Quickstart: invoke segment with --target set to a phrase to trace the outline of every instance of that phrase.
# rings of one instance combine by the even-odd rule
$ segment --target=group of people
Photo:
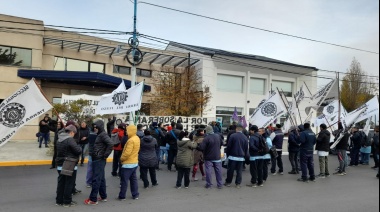
[[[68,207],[78,204],[72,200],[72,195],[80,191],[75,188],[77,167],[76,165],[71,176],[61,174],[62,168],[67,158],[74,158],[78,160],[77,164],[83,165],[87,149],[88,149],[88,162],[86,182],[91,191],[89,198],[83,202],[88,205],[96,205],[100,202],[106,202],[108,197],[106,189],[105,171],[106,161],[113,151],[113,157],[112,176],[120,177],[120,190],[117,200],[125,201],[128,185],[133,199],[139,199],[138,170],[145,189],[158,186],[156,171],[160,170],[160,164],[166,164],[168,171],[177,171],[176,189],[189,188],[191,181],[198,181],[196,174],[200,170],[207,190],[213,188],[213,172],[216,180],[216,188],[220,189],[231,186],[236,171],[235,186],[240,189],[243,181],[242,173],[246,165],[250,166],[251,179],[247,186],[252,187],[262,187],[268,179],[269,171],[269,164],[271,164],[270,172],[274,175],[278,174],[283,175],[284,171],[282,156],[282,148],[285,136],[281,129],[281,125],[277,125],[273,130],[266,129],[251,125],[248,132],[242,125],[236,124],[231,126],[226,141],[219,127],[214,122],[207,126],[197,125],[192,133],[185,132],[182,124],[173,122],[169,125],[153,122],[145,131],[142,125],[135,125],[119,124],[115,130],[112,124],[107,124],[107,132],[103,120],[95,120],[90,129],[83,121],[79,126],[74,122],[58,123],[54,141],[55,151],[52,167],[56,167],[59,175],[58,180],[56,204]],[[330,176],[328,161],[331,134],[327,129],[327,125],[320,125],[321,131],[317,136],[311,129],[310,124],[307,123],[297,128],[292,128],[289,133],[289,157],[292,169],[288,174],[298,174],[301,170],[302,174],[298,181],[304,182],[315,181],[317,177],[322,178]],[[338,156],[340,163],[339,170],[334,174],[344,176],[346,164],[346,153],[350,137],[355,148],[355,129],[352,136],[341,129],[334,133],[338,138],[342,133],[344,136],[337,146]],[[316,176],[314,170],[314,153],[315,145],[318,152],[320,167],[320,174]],[[378,150],[378,126],[372,140]],[[227,168],[227,177],[223,183],[222,167]],[[225,146],[225,160],[222,161],[222,146]],[[362,162],[367,164],[366,157],[363,152]],[[352,165],[356,165],[356,154],[350,156],[355,159]],[[112,123],[112,119],[108,120]]]

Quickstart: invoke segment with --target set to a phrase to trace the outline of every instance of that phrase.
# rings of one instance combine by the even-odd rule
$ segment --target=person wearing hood
[[[69,207],[76,205],[77,203],[72,201],[72,192],[75,187],[75,183],[77,171],[77,165],[75,168],[72,176],[61,175],[62,168],[65,158],[71,158],[79,160],[79,156],[81,153],[81,148],[77,144],[73,138],[77,131],[76,127],[71,125],[66,127],[64,131],[61,131],[58,136],[57,147],[57,153],[56,162],[58,174],[59,174],[58,179],[58,184],[56,194],[57,194],[56,199],[56,205],[60,206]]]
[[[121,168],[120,158],[123,150],[122,143],[121,141],[119,144],[113,147],[114,152],[113,157],[113,163],[111,175],[115,177],[120,176]],[[119,140],[122,141],[124,137],[125,135],[126,137],[126,124],[123,123],[119,125],[118,128],[113,130],[112,133],[113,134],[117,133],[118,135]]]
[[[86,199],[84,203],[87,205],[97,205],[99,201],[106,202],[107,200],[106,184],[105,175],[105,171],[106,161],[110,154],[112,153],[113,145],[111,138],[110,138],[104,128],[104,123],[101,119],[94,122],[94,132],[98,135],[95,141],[92,154],[92,165],[93,177],[92,188],[91,193],[88,199]],[[98,199],[98,193],[101,196]]]
[[[160,146],[163,141],[164,143],[165,138],[165,134],[162,131],[157,122],[153,122],[149,129],[151,136],[156,139],[157,142]],[[157,149],[156,152],[157,159],[156,170],[159,170],[160,158],[160,149]]]
[[[311,127],[310,123],[305,123],[304,126],[304,131],[300,133],[300,138],[299,136],[298,144],[300,144],[300,159],[301,163],[302,177],[298,179],[298,181],[303,182],[309,182],[309,180],[313,182],[315,182],[314,161],[314,147],[316,143],[316,136],[314,132],[312,131],[310,127]],[[310,176],[308,179],[308,171]]]
[[[139,156],[138,162],[139,160],[140,172],[141,176],[144,183],[144,187],[145,189],[149,188],[148,173],[149,172],[152,184],[153,187],[158,186],[156,175],[156,168],[157,156],[156,151],[159,150],[159,146],[156,139],[151,135],[151,131],[150,130],[146,130],[144,131],[145,137],[141,140]]]
[[[184,185],[186,189],[188,189],[190,184],[190,171],[194,164],[193,151],[198,146],[197,143],[191,142],[190,139],[186,138],[186,132],[182,131],[179,135],[178,139],[178,146],[177,163],[176,161],[177,169],[178,173],[177,178],[176,188],[179,189],[182,187],[182,180],[184,180]]]
[[[139,165],[139,154],[141,143],[140,139],[137,135],[137,127],[133,125],[127,126],[128,140],[123,150],[122,156],[121,156],[120,160],[122,164],[121,177],[121,186],[118,198],[120,201],[126,200],[126,194],[128,186],[128,182],[130,182],[132,198],[136,201],[139,197],[138,184],[137,174],[136,176],[137,169]]]
[[[299,158],[298,158],[300,150],[300,146],[297,144],[298,136],[299,136],[297,131],[296,127],[292,126],[290,129],[290,131],[288,137],[288,144],[289,160],[291,164],[292,167],[292,171],[288,173],[294,175],[299,174],[300,165],[299,164]]]
[[[57,124],[57,128],[55,132],[54,141],[54,151],[53,155],[52,164],[50,168],[51,169],[55,169],[56,167],[57,148],[58,136],[61,130],[64,129],[64,125],[62,121],[59,121]]]
[[[316,149],[318,151],[320,170],[320,174],[317,176],[320,178],[325,178],[330,176],[328,159],[329,157],[330,147],[331,133],[327,130],[327,126],[325,124],[321,124],[320,127],[321,130],[318,136],[317,140]]]
[[[177,124],[173,122],[171,125],[173,129],[169,132],[167,133],[166,137],[166,141],[167,141],[169,145],[168,156],[168,171],[172,171],[172,165],[174,164],[174,160],[177,155],[178,150],[178,146],[177,142],[179,139],[180,133],[183,132],[183,125],[179,123],[177,123]]]
[[[86,122],[83,121],[81,124],[79,131],[79,145],[81,146],[82,150],[80,164],[82,166],[84,165],[85,155],[88,149],[88,144],[89,140],[88,140],[90,133],[90,131],[86,123]]]

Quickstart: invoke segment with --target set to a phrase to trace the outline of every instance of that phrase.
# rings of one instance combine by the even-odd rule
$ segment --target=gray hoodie
[[[79,159],[79,155],[80,155],[82,150],[81,148],[69,134],[64,131],[60,131],[58,136],[57,149],[56,165],[58,166],[62,166],[64,161],[66,157]]]

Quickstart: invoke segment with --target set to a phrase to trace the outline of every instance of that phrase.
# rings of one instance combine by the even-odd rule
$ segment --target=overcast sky
[[[253,26],[328,42],[372,51],[379,52],[379,0],[373,0],[258,0],[145,0],[148,2],[200,14]],[[372,75],[379,76],[379,55],[367,53],[325,45],[227,24],[162,9],[139,3],[138,22],[138,32],[145,34],[183,43],[259,55],[294,63],[335,71],[346,71],[354,57],[358,59],[365,71]],[[128,31],[132,31],[133,21],[133,4],[128,0],[67,0],[63,1],[41,0],[0,0],[0,13],[33,19],[43,20],[45,24]],[[129,36],[117,36],[117,38],[125,39]],[[324,71],[320,75],[328,75]],[[101,35],[106,38],[113,36]]]

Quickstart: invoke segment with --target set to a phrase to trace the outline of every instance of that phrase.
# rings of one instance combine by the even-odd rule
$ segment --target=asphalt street
[[[159,187],[142,190],[142,182],[140,182],[140,199],[135,201],[131,199],[121,202],[116,200],[119,190],[119,180],[110,174],[111,164],[107,164],[106,171],[107,189],[109,202],[101,203],[97,206],[89,206],[82,204],[91,191],[85,187],[85,174],[86,167],[79,167],[77,182],[77,188],[83,191],[72,199],[78,202],[77,206],[69,208],[55,206],[55,195],[57,175],[56,170],[50,170],[48,166],[8,167],[0,167],[0,212],[34,212],[77,211],[85,212],[104,211],[173,212],[179,211],[184,212],[204,211],[211,212],[238,212],[249,211],[272,212],[315,212],[319,211],[334,212],[357,212],[361,211],[372,212],[379,212],[379,181],[375,176],[377,171],[371,170],[369,166],[361,166],[348,169],[348,176],[332,176],[326,179],[320,179],[314,183],[303,183],[295,181],[298,176],[289,175],[279,176],[271,176],[263,188],[249,188],[244,185],[250,182],[250,175],[248,171],[244,171],[243,178],[244,184],[241,189],[229,188],[205,190],[203,181],[191,183],[190,189],[175,190],[176,173],[164,171],[158,172]],[[338,163],[336,157],[330,156],[330,167],[332,173]],[[284,159],[286,172],[290,166],[286,155]]]

